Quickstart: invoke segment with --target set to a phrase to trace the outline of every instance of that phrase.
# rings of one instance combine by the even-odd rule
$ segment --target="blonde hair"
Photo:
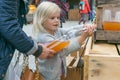
[[[38,6],[34,16],[33,23],[34,29],[34,33],[37,34],[40,32],[47,32],[44,28],[42,24],[48,19],[48,17],[54,13],[59,10],[60,12],[60,9],[58,5],[52,2],[46,1],[42,2],[41,2],[39,6]]]

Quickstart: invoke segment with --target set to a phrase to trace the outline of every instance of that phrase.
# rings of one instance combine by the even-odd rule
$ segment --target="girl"
[[[37,33],[37,38],[39,39],[36,39],[40,42],[45,44],[57,39],[61,37],[62,36],[67,34],[67,31],[66,31],[61,28],[59,28],[60,16],[60,11],[61,11],[59,7],[59,6],[54,3],[46,1],[41,3],[40,4],[37,8],[36,12],[34,16],[34,20],[33,22],[34,28],[34,32]],[[73,51],[74,51],[80,48],[82,44],[86,39],[88,37],[93,33],[95,27],[92,25],[90,26],[84,27],[86,28],[84,32],[79,36],[75,38],[69,39],[70,44],[67,46],[69,47],[67,47],[56,54],[55,54],[53,58],[49,59],[44,59],[46,60],[39,59],[40,71],[40,72],[43,76],[44,80],[60,80],[60,76],[62,75],[66,75],[66,60],[65,60],[67,55]]]

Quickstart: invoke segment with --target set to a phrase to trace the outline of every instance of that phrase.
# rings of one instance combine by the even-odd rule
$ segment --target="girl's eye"
[[[55,19],[55,17],[51,17],[50,19]]]
[[[60,20],[60,17],[52,17],[49,19],[53,19],[51,20],[56,19]]]
[[[57,17],[58,20],[60,20],[60,17]]]

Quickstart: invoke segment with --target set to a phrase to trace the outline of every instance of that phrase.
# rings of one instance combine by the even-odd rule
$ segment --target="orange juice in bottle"
[[[49,47],[58,42],[60,41],[57,40],[55,40],[51,42],[46,46]]]
[[[53,44],[49,46],[49,48],[56,51],[57,52],[58,52],[69,45],[69,41],[59,41],[61,40],[57,41],[51,42]]]

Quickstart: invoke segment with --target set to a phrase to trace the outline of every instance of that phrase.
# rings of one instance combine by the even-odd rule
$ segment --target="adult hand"
[[[39,57],[41,59],[46,59],[50,58],[54,56],[56,52],[55,51],[50,49],[46,47],[47,46],[39,43],[38,45],[41,45],[43,48],[42,52]]]

